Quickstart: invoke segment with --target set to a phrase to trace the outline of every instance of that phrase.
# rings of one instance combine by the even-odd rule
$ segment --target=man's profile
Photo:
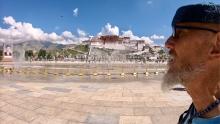
[[[168,39],[165,44],[166,48],[168,48],[170,56],[169,67],[168,71],[165,75],[162,87],[166,89],[176,84],[181,83],[185,87],[187,92],[191,97],[193,102],[188,110],[181,115],[179,120],[179,124],[220,124],[220,5],[211,3],[206,4],[195,4],[183,6],[177,10],[172,22],[173,34]]]

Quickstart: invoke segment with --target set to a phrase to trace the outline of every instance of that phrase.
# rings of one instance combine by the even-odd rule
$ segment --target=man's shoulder
[[[206,118],[194,118],[192,122],[192,124],[220,124],[220,115],[212,118],[204,119]]]
[[[187,110],[182,114],[181,115],[179,119],[179,120],[178,124],[220,124],[220,115],[212,118],[204,119],[206,118],[195,117],[195,115],[197,112],[193,104],[194,103],[192,103],[189,108],[188,110]]]

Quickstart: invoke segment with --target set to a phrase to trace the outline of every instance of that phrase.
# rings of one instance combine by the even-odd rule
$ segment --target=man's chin
[[[190,66],[190,64],[181,64],[181,66],[176,64],[169,65],[169,68],[166,74],[164,75],[163,80],[161,87],[163,91],[167,91],[169,90],[175,85],[182,84],[180,85],[186,86],[186,83],[192,81],[196,76],[197,75],[202,72],[204,72],[204,63],[200,63],[202,64],[198,64],[198,66],[193,66],[195,67]]]
[[[164,75],[163,80],[161,87],[163,91],[168,91],[174,86],[180,84],[182,84],[182,79],[181,81],[180,74],[177,72],[169,72],[169,71]]]

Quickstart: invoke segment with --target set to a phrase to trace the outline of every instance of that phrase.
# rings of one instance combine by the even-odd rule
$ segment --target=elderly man
[[[187,92],[191,97],[193,102],[188,110],[183,113],[179,119],[179,124],[220,124],[220,5],[211,3],[206,4],[196,4],[184,6],[179,8],[176,13],[172,21],[173,33],[168,39],[164,45],[169,49],[170,59],[169,64],[169,69],[167,73],[164,77],[164,81],[161,88],[169,88],[174,85],[181,83],[185,87]]]

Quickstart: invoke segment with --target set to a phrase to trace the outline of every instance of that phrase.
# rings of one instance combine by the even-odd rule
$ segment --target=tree
[[[3,54],[3,50],[0,50],[0,60],[2,60]]]
[[[47,56],[46,50],[42,49],[41,48],[38,54],[38,58],[41,59],[39,60],[46,59],[46,54]]]
[[[26,50],[25,53],[25,60],[28,60],[33,58],[34,54],[33,55],[33,50]]]
[[[82,52],[88,52],[89,50],[89,45],[79,45],[75,47],[75,50],[78,50]]]
[[[166,54],[164,50],[162,49],[158,51],[159,57],[159,59],[165,59]]]
[[[153,56],[155,54],[155,50],[154,52],[153,48],[149,47],[149,54],[150,52]]]
[[[160,50],[157,52],[161,55],[165,54],[165,51],[161,49],[162,50]]]
[[[48,60],[54,59],[53,58],[52,53],[50,52],[48,52],[46,57],[47,59]]]

